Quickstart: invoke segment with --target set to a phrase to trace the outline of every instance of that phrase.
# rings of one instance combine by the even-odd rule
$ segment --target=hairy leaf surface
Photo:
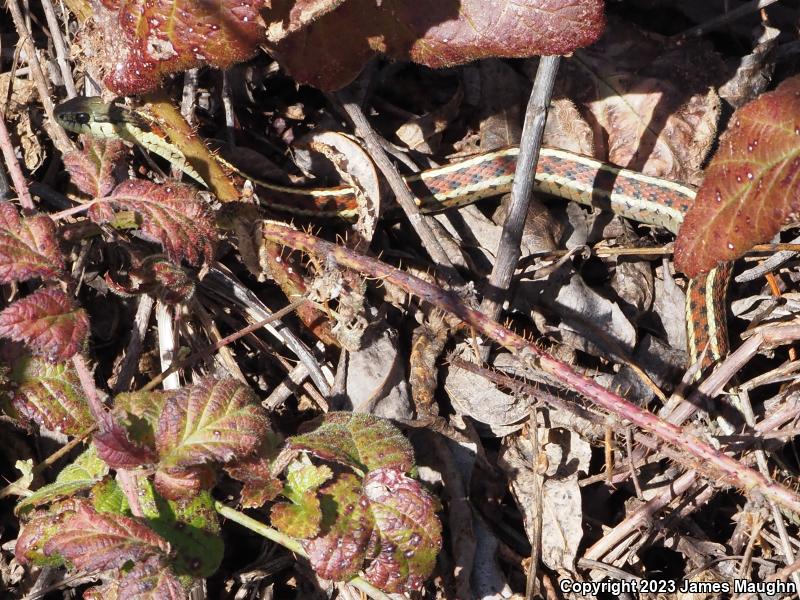
[[[129,469],[154,462],[157,458],[154,449],[134,439],[126,428],[116,420],[112,414],[106,414],[103,421],[100,425],[100,430],[94,437],[93,441],[99,457],[111,467],[117,469]]]
[[[291,503],[279,503],[273,506],[271,512],[271,520],[274,526],[292,537],[303,539],[317,535],[322,517],[320,501],[315,492],[323,483],[331,478],[333,474],[330,468],[326,466],[305,465],[290,470],[282,493]]]
[[[380,536],[380,548],[378,556],[366,569],[365,576],[373,584],[388,592],[399,592],[419,589],[432,572],[435,565],[436,557],[441,548],[441,525],[436,515],[439,505],[435,498],[426,492],[419,483],[396,469],[388,468],[370,472],[364,480],[364,493],[369,502],[371,513]]]
[[[111,64],[105,83],[116,92],[125,95],[138,93],[156,87],[163,76],[207,63],[222,69],[253,56],[264,35],[259,11],[264,4],[263,0],[169,0],[158,2],[143,0],[103,0],[104,6],[112,12],[101,16],[106,24],[106,41],[111,42],[108,54]]]
[[[382,53],[401,60],[410,60],[435,68],[452,66],[487,57],[522,57],[564,54],[591,43],[598,38],[604,27],[603,3],[599,0],[440,0],[349,0],[306,26],[299,10],[289,17],[285,3],[274,3],[263,12],[267,21],[272,52],[296,79],[324,89],[339,89],[352,81],[375,53]]]
[[[225,470],[231,477],[243,483],[241,494],[241,504],[246,508],[257,508],[278,496],[284,486],[281,482],[272,472],[271,464],[278,453],[278,449],[282,441],[280,436],[270,431],[266,434],[259,449],[254,453],[242,459],[226,465]]]
[[[45,554],[58,554],[73,564],[77,569],[87,571],[119,567],[129,560],[138,561],[153,555],[169,553],[169,543],[142,522],[134,518],[97,512],[85,504],[81,504],[74,515],[65,522],[60,531],[47,542],[44,547]]]
[[[99,459],[93,447],[89,447],[71,463],[62,469],[53,483],[44,486],[35,491],[32,495],[22,499],[14,509],[17,514],[36,506],[62,498],[71,496],[81,491],[90,489],[103,479],[108,472],[108,467],[103,461]]]
[[[210,261],[213,257],[217,236],[212,214],[198,198],[192,186],[178,183],[160,184],[142,180],[128,180],[117,186],[112,194],[100,200],[89,212],[89,216],[101,223],[109,219],[106,209],[110,205],[117,209],[133,211],[141,221],[140,230],[145,234],[159,241],[170,259],[176,262],[184,260],[193,265]]]
[[[366,558],[374,526],[368,500],[364,496],[361,482],[354,474],[346,473],[321,490],[321,505],[323,514],[322,533],[319,537],[304,541],[303,545],[316,572],[324,578],[334,580],[348,580],[357,574],[362,567]]]
[[[57,288],[40,288],[31,294],[15,302],[0,313],[0,336],[22,342],[36,354],[44,357],[53,362],[64,361],[70,358],[79,351],[88,337],[89,323],[85,309],[76,308],[64,292]]]
[[[159,420],[156,436],[156,444],[163,467],[186,467],[211,462],[226,462],[244,457],[255,451],[269,427],[267,416],[250,388],[232,379],[222,380],[208,378],[195,385],[182,388],[167,400]]]
[[[74,436],[84,433],[94,424],[84,393],[76,372],[70,363],[51,363],[43,359],[28,355],[20,357],[13,367],[12,378],[17,385],[12,401],[13,406],[22,416],[35,422],[42,427],[69,435]]]
[[[117,600],[184,600],[187,596],[186,592],[178,579],[160,556],[152,556],[146,560],[138,563],[126,574],[122,578],[119,584]]]
[[[385,467],[393,467],[403,471],[410,471],[414,466],[413,449],[401,432],[388,421],[372,415],[361,413],[333,412],[324,415],[318,427],[311,432],[291,437],[286,443],[289,447],[309,452],[323,459],[343,463],[364,471],[368,471]]]
[[[1,202],[0,207],[0,283],[8,283],[14,281],[23,281],[37,277],[44,279],[56,279],[63,273],[64,265],[57,241],[55,224],[48,216],[40,215],[22,219],[13,204],[9,202]]]
[[[120,140],[114,139],[100,139],[85,135],[80,135],[82,150],[67,153],[63,158],[64,166],[70,174],[72,181],[80,191],[94,198],[98,198],[109,194],[113,189],[116,182],[113,173],[123,157],[126,150],[124,143]]]

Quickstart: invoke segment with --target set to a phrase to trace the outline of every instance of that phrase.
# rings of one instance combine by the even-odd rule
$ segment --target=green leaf
[[[320,458],[345,464],[365,472],[376,469],[390,467],[409,472],[414,467],[413,450],[407,439],[387,420],[372,415],[361,413],[333,412],[324,415],[318,427],[312,432],[291,437],[287,441],[287,446],[308,452]]]
[[[302,539],[309,538],[318,534],[322,515],[320,507],[320,501],[315,491],[333,475],[331,469],[325,466],[303,465],[290,470],[287,476],[287,481],[282,493],[292,503],[279,503],[272,507],[271,514],[271,520],[274,526],[288,535]]]
[[[73,495],[81,491],[90,489],[108,474],[108,466],[98,457],[94,447],[90,446],[70,464],[63,468],[53,483],[44,486],[18,503],[14,512],[18,514],[33,507]]]
[[[92,490],[91,495],[93,506],[97,512],[117,514],[129,516],[132,514],[126,498],[122,490],[114,479],[108,478],[95,485]]]
[[[218,516],[215,510],[213,497],[206,491],[201,492],[191,499],[173,501],[165,499],[158,493],[150,481],[142,479],[138,490],[140,502],[146,520],[150,527],[168,541],[173,549],[174,557],[171,563],[174,573],[180,576],[187,575],[197,578],[211,576],[220,565],[224,552],[224,544],[220,535]]]

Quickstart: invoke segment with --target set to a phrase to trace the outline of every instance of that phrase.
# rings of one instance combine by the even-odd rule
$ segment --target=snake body
[[[618,167],[592,158],[553,148],[542,147],[535,177],[537,190],[546,194],[605,209],[638,222],[664,228],[676,234],[697,193],[693,187]],[[514,147],[484,154],[406,177],[406,181],[414,193],[423,212],[436,212],[465,205],[510,191],[515,170],[518,149]],[[120,138],[137,144],[170,162],[199,183],[204,183],[200,175],[187,161],[179,149],[157,132],[142,115],[92,97],[78,97],[56,106],[55,117],[69,131],[107,138]],[[730,268],[723,265],[703,276],[690,280],[686,296],[687,350],[692,361],[697,361],[707,348],[703,360],[704,367],[724,356],[728,349],[724,303]],[[267,204],[272,208],[294,214],[327,217],[353,218],[356,213],[356,194],[352,188],[344,187],[311,189],[284,186],[250,178],[271,193]]]

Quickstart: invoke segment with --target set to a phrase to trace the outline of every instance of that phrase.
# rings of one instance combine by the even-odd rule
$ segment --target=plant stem
[[[214,506],[219,514],[272,541],[303,557],[308,558],[300,543],[295,539],[280,532],[216,500]],[[374,600],[393,600],[389,596],[358,576],[346,582],[358,589]]]

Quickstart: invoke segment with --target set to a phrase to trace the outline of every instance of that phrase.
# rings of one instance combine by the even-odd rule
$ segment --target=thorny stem
[[[305,558],[309,558],[298,541],[252,518],[241,512],[227,506],[219,501],[215,501],[214,507],[219,514],[268,539],[286,548],[292,552]],[[374,600],[393,600],[389,596],[359,577],[355,577],[347,582]]]
[[[570,366],[548,355],[533,343],[503,327],[483,314],[464,305],[457,296],[389,265],[293,229],[283,224],[266,221],[263,225],[263,237],[329,261],[334,260],[344,267],[354,269],[367,276],[386,280],[427,302],[450,313],[512,352],[527,367],[541,369],[572,390],[585,396],[592,402],[688,453],[683,462],[690,468],[702,469],[722,483],[733,485],[746,492],[756,490],[767,498],[796,513],[800,513],[800,495],[776,483],[684,431],[679,427],[663,420],[575,372]]]

